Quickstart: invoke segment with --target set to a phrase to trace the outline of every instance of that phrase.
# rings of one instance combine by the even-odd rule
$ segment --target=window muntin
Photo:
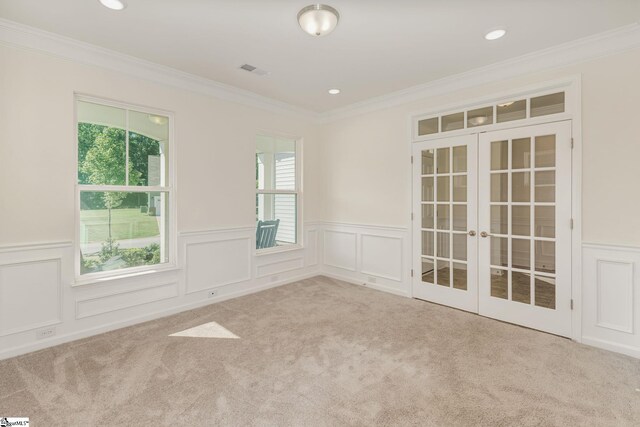
[[[299,162],[298,143],[295,139],[258,135],[256,145],[256,249],[260,250],[299,244],[299,216],[300,190],[298,166]],[[276,228],[275,239],[265,236],[271,226]]]
[[[77,196],[79,201],[78,221],[79,251],[79,275],[99,275],[121,270],[169,263],[170,257],[170,204],[173,200],[169,177],[169,117],[127,108],[78,99],[76,105],[77,116],[78,176]]]

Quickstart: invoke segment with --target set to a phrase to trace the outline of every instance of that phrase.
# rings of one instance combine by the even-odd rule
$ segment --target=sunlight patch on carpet
[[[168,335],[171,336],[183,337],[206,338],[238,339],[241,339],[239,337],[216,322],[210,322],[186,330]]]

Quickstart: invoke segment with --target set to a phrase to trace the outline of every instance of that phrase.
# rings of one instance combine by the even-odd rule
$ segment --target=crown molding
[[[319,124],[331,122],[477,86],[534,73],[563,67],[640,48],[640,23],[636,23],[472,70],[355,103],[322,113],[318,113],[232,86],[80,41],[0,18],[0,44],[38,51],[83,64],[96,66],[154,82],[179,88],[275,113],[305,119]]]
[[[318,113],[307,110],[242,89],[128,55],[8,20],[0,18],[0,44],[37,51],[82,64],[96,66],[146,80],[175,87],[275,113],[315,121]]]
[[[534,73],[560,68],[640,48],[640,23],[634,23],[629,25],[524,55],[458,74],[452,75],[423,84],[369,99],[319,114],[317,119],[321,123],[326,123],[393,107],[436,96]]]

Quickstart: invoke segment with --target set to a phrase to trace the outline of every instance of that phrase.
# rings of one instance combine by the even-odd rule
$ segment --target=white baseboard
[[[320,273],[324,276],[356,285],[361,286],[380,291],[404,297],[412,297],[406,291],[389,287],[383,285],[368,283],[355,279],[355,278],[329,272],[323,271]]]

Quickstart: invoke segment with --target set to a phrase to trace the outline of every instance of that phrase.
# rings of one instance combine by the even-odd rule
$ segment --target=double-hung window
[[[271,249],[295,245],[300,245],[300,210],[301,196],[300,173],[300,141],[292,139],[262,135],[258,135],[256,145],[256,249],[261,250]]]
[[[171,206],[173,199],[171,180],[170,153],[172,149],[169,115],[78,96],[76,100],[77,141],[78,166],[77,171],[78,231],[77,270],[79,275],[87,277],[101,276],[127,269],[144,270],[172,262],[174,255],[170,250],[172,238],[170,222]]]

